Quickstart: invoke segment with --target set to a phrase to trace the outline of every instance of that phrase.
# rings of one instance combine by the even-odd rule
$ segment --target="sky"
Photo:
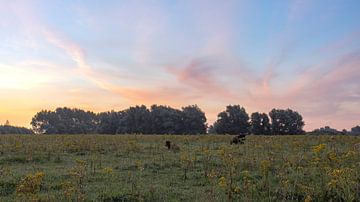
[[[249,114],[256,111],[268,113],[273,108],[290,108],[299,112],[305,120],[305,129],[310,130],[328,125],[338,129],[348,129],[360,123],[360,0],[276,0],[272,1],[212,0],[149,0],[145,1],[131,0],[114,1],[70,0],[1,0],[0,5],[0,125],[9,120],[12,125],[30,127],[30,122],[35,113],[43,109],[53,110],[57,107],[74,107],[97,112],[112,110],[121,110],[131,106],[142,104],[149,106],[156,104],[168,105],[176,108],[196,104],[205,112],[210,125],[217,119],[217,114],[230,104],[238,104],[244,107]]]

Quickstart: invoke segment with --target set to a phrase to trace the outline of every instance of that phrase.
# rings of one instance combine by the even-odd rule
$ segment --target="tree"
[[[192,106],[183,107],[182,110],[182,121],[183,129],[182,133],[187,134],[205,134],[206,132],[207,127],[206,122],[206,117],[204,112],[196,105],[190,105]]]
[[[96,133],[97,126],[98,122],[96,114],[92,112],[86,112],[82,110],[78,109],[72,109],[64,107],[65,108],[58,108],[54,111],[50,111],[44,110],[36,114],[33,118],[31,122],[33,129],[36,133],[45,134],[87,134]]]
[[[117,134],[149,134],[151,133],[151,129],[150,120],[151,122],[150,112],[147,108],[146,106],[143,105],[139,106],[131,107],[123,111],[122,114],[117,131]]]
[[[46,110],[43,110],[39,112],[32,118],[31,124],[33,129],[35,133],[40,134],[57,134],[58,132],[56,125],[58,121],[55,112],[50,111]]]
[[[62,108],[58,108],[54,111],[43,110],[37,113],[32,119],[31,124],[35,132],[41,134],[87,134],[91,133],[110,134],[149,134],[153,133],[158,134],[201,134],[206,133],[206,118],[204,113],[196,105],[184,107],[180,110],[165,106],[153,105],[150,111],[146,106],[142,105],[140,106],[131,107],[125,110],[118,112],[113,111],[96,114],[78,109]]]
[[[65,108],[58,108],[55,110],[55,114],[58,121],[56,124],[56,128],[60,134],[89,134],[96,133],[97,126],[98,122],[96,114],[90,111],[86,112],[84,110],[73,108],[75,109],[72,109],[64,107]]]
[[[269,118],[267,114],[263,113],[255,112],[256,113],[252,113],[251,118],[250,124],[251,126],[251,130],[252,134],[257,135],[269,135],[271,132],[271,128]]]
[[[226,107],[226,110],[218,114],[218,118],[216,122],[214,124],[214,128],[217,134],[247,134],[249,131],[249,117],[244,108],[239,106],[240,105],[230,105]]]
[[[123,112],[119,112],[112,111],[108,112],[103,112],[99,114],[98,115],[99,122],[98,126],[97,131],[99,134],[116,134],[119,128],[120,122],[123,117]]]
[[[304,132],[303,128],[304,124],[302,117],[299,113],[290,109],[282,110],[284,109],[274,109],[268,114],[271,118],[272,123],[271,126],[272,134],[277,135],[290,135],[303,134]]]
[[[316,129],[309,133],[313,135],[342,135],[343,133],[342,131],[338,131],[337,129],[332,128],[328,126],[326,126],[318,129]]]
[[[356,126],[352,128],[351,127],[351,132],[349,132],[353,135],[360,135],[360,126],[358,126],[360,125]]]
[[[151,117],[152,133],[157,134],[183,134],[183,130],[184,126],[182,120],[182,112],[179,110],[171,108],[172,107],[164,106],[152,105],[151,108]]]
[[[23,127],[19,127],[7,125],[0,125],[0,134],[33,134],[33,131],[27,128]]]

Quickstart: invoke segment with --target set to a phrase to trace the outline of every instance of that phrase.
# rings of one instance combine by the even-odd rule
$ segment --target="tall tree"
[[[122,114],[117,132],[119,134],[150,134],[151,132],[151,123],[150,125],[151,117],[150,112],[147,108],[146,106],[143,105],[139,106],[131,107],[123,111]]]
[[[152,133],[157,134],[182,134],[183,132],[182,130],[184,126],[182,120],[182,113],[180,110],[174,109],[168,106],[151,105],[151,117]]]
[[[252,134],[257,135],[269,135],[271,131],[270,128],[270,123],[268,115],[266,113],[262,113],[256,112],[254,113],[252,113],[251,118],[250,124],[251,126],[251,130]]]
[[[31,124],[33,129],[35,133],[40,134],[55,134],[59,133],[56,126],[59,120],[58,120],[56,115],[55,112],[50,111],[46,110],[43,110],[39,112],[32,118]]]
[[[96,130],[98,122],[96,114],[92,112],[86,112],[82,110],[78,109],[72,109],[64,107],[65,108],[58,108],[54,111],[48,111],[44,110],[36,114],[33,118],[31,122],[33,129],[36,133],[53,134],[83,134],[96,133]]]
[[[74,108],[75,109],[72,109],[64,107],[65,108],[57,108],[55,111],[58,121],[58,123],[56,124],[58,132],[61,134],[87,134],[96,133],[97,126],[98,122],[96,114],[92,112]]]
[[[190,105],[192,106],[183,107],[182,110],[183,131],[181,131],[185,134],[205,134],[206,132],[207,127],[206,122],[206,117],[204,112],[196,105]]]
[[[290,109],[282,110],[284,109],[274,109],[268,114],[271,118],[272,122],[271,126],[272,132],[272,134],[277,135],[290,135],[303,134],[304,132],[303,128],[304,124],[302,117],[299,113]]]
[[[218,118],[216,122],[214,124],[214,128],[217,134],[247,134],[249,131],[249,117],[244,108],[239,106],[240,105],[230,105],[226,107],[226,110],[218,114]]]
[[[119,112],[112,111],[108,112],[103,112],[99,114],[98,115],[99,122],[98,126],[97,131],[99,134],[116,134],[120,126],[121,119],[123,118],[123,112]]]

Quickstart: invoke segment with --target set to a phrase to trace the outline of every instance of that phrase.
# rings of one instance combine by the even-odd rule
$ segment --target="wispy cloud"
[[[287,85],[284,92],[269,96],[263,95],[255,95],[250,99],[245,102],[252,107],[267,106],[263,108],[278,107],[293,107],[303,113],[305,117],[305,120],[308,120],[308,129],[320,124],[325,124],[329,121],[318,121],[323,117],[329,117],[325,120],[332,120],[331,122],[335,126],[344,126],[342,121],[337,124],[338,116],[344,108],[349,102],[356,106],[359,102],[357,95],[356,90],[360,88],[360,83],[358,79],[360,76],[360,51],[356,51],[340,56],[335,60],[324,64],[309,68],[308,70],[299,75],[294,75],[295,80]],[[346,127],[349,127],[355,124],[356,119],[348,117]],[[352,107],[354,113],[359,115],[360,111]]]
[[[136,104],[164,104],[178,107],[188,104],[199,104],[207,113],[210,122],[215,121],[217,113],[224,109],[227,104],[241,104],[249,110],[267,112],[273,108],[293,108],[303,114],[309,128],[319,127],[324,124],[332,123],[336,127],[349,127],[356,124],[356,117],[360,115],[358,108],[360,95],[360,68],[359,33],[358,29],[344,31],[336,37],[340,40],[333,40],[334,37],[325,37],[316,44],[306,45],[302,44],[314,39],[296,26],[303,22],[316,6],[312,1],[296,0],[275,9],[271,16],[262,22],[247,20],[254,16],[253,10],[246,12],[252,6],[252,2],[230,1],[222,3],[212,1],[180,2],[176,8],[157,2],[105,2],[102,8],[77,2],[68,10],[70,17],[63,20],[74,24],[63,23],[58,15],[44,14],[32,2],[16,1],[5,1],[0,8],[0,27],[13,32],[16,38],[5,32],[0,32],[8,37],[0,48],[0,54],[12,51],[16,53],[11,63],[4,62],[0,65],[1,79],[6,75],[11,79],[0,81],[0,88],[12,86],[18,91],[14,96],[30,96],[24,92],[30,88],[33,92],[50,94],[56,97],[55,101],[44,98],[31,98],[33,103],[26,106],[38,110],[39,106],[54,107],[48,102],[53,102],[57,105],[67,105],[98,109],[118,108]],[[260,61],[248,61],[242,54],[247,51],[250,57]],[[243,36],[245,28],[256,35]],[[255,3],[257,12],[265,8]],[[279,27],[266,28],[268,23]],[[255,48],[247,40],[257,43]],[[67,85],[63,84],[59,87],[59,83],[70,81]],[[307,33],[314,33],[314,30],[306,29]],[[256,47],[268,49],[263,52]],[[82,29],[86,29],[86,34],[82,33]],[[276,23],[268,21],[276,19]],[[102,107],[98,103],[105,103]],[[23,55],[17,54],[23,51]]]
[[[198,91],[198,93],[208,95],[222,96],[231,97],[235,96],[222,84],[218,81],[214,73],[216,67],[216,63],[212,62],[211,60],[205,59],[196,59],[191,61],[183,67],[168,67],[166,68],[168,72],[174,75],[179,83],[189,86]]]

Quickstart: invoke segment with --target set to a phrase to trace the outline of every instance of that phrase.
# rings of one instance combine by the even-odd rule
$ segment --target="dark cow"
[[[233,137],[232,141],[229,143],[234,144],[244,144],[246,136],[247,135],[238,135],[234,137]]]
[[[165,145],[170,151],[171,147],[171,141],[166,140],[168,141],[165,142]]]
[[[167,140],[165,143],[165,146],[169,149],[167,150],[171,150],[175,152],[176,152],[180,151],[180,147],[174,143],[170,142],[172,141]]]

